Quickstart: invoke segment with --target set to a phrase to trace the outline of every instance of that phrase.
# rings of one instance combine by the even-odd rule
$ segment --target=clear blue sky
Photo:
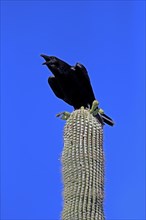
[[[59,220],[63,204],[62,193],[63,188],[61,174],[61,154],[63,146],[63,132],[64,122],[56,118],[55,114],[63,110],[72,111],[72,107],[55,97],[47,83],[47,79],[50,74],[48,69],[42,65],[43,60],[40,56],[41,53],[56,56],[73,65],[77,62],[84,63],[89,73],[95,94],[105,112],[114,119],[116,123],[114,127],[104,126],[104,133],[105,167],[106,171],[105,180],[105,214],[107,220],[145,220],[145,159],[144,132],[145,114],[144,110],[145,56],[145,1],[138,1],[1,1],[1,82],[1,181],[1,220],[9,220],[39,220]]]

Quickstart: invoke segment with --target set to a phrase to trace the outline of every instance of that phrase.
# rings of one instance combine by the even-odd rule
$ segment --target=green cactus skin
[[[104,198],[104,165],[103,142],[103,126],[98,122],[96,118],[92,116],[88,110],[82,108],[71,113],[71,114],[66,123],[64,130],[64,147],[62,155],[62,168],[64,188],[64,205],[62,213],[62,220],[104,220],[103,200]]]

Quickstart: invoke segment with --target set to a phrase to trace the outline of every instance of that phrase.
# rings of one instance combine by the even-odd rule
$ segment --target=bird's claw
[[[56,117],[58,117],[63,120],[67,120],[70,116],[71,113],[67,112],[61,112],[57,114],[56,113]]]

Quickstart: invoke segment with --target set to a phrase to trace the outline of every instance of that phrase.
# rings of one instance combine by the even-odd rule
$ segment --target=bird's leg
[[[56,117],[58,117],[63,120],[67,120],[70,116],[71,113],[67,112],[61,112],[57,114],[56,113]]]

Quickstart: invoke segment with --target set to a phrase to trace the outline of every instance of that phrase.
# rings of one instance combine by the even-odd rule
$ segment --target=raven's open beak
[[[46,65],[53,74],[55,76],[57,76],[59,73],[59,69],[57,68],[57,64],[59,59],[53,56],[48,56],[43,54],[39,55],[45,59],[45,62],[41,65]]]
[[[71,66],[65,62],[56,57],[52,56],[48,56],[43,54],[41,54],[41,58],[42,56],[45,60],[46,61],[42,64],[45,65],[46,65],[53,74],[55,77],[56,75],[56,77],[66,73],[66,72],[70,70]]]
[[[44,58],[44,59],[47,61],[42,64],[42,65],[46,65],[50,60],[50,57],[46,55],[42,54],[40,56]]]

